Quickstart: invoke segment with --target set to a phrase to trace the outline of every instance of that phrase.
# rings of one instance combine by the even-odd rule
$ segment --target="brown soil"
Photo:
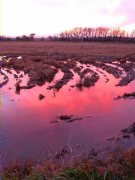
[[[19,55],[24,56],[32,55],[31,56],[36,55],[36,58],[39,54],[39,56],[43,56],[47,59],[53,59],[53,60],[58,58],[59,60],[62,59],[72,58],[83,57],[82,61],[83,60],[89,60],[89,58],[94,56],[97,57],[102,57],[106,56],[111,57],[111,56],[116,57],[121,57],[129,55],[135,53],[135,46],[134,44],[120,43],[85,43],[77,42],[79,43],[71,42],[0,42],[0,48],[1,46],[0,55],[19,56]]]

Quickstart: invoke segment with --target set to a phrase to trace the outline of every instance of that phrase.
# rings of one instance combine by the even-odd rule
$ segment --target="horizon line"
[[[83,28],[83,29],[87,28],[96,29],[101,28],[105,28],[111,30],[119,29],[125,31],[125,32],[130,34],[132,32],[135,30],[135,28],[132,28],[132,30],[126,30],[126,28],[118,26],[119,27],[115,27],[101,26],[98,26],[94,27],[75,27],[68,29],[66,29],[60,32],[49,34],[43,34],[37,33],[39,34],[33,33],[35,32],[21,34],[19,35],[20,34],[14,35],[4,35],[0,34],[0,37],[5,37],[12,38],[21,37],[25,35],[26,36],[30,36],[32,34],[36,34],[34,36],[37,38],[48,38],[50,36],[55,36],[60,34],[61,33],[65,33],[63,32],[69,31],[69,32],[77,28]]]

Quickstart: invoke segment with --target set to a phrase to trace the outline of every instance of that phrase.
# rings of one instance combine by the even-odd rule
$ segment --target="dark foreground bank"
[[[77,158],[74,158],[74,161],[72,161],[73,157],[70,158],[67,163],[64,157],[56,161],[54,160],[49,160],[45,161],[42,165],[37,164],[33,165],[32,161],[28,161],[23,164],[22,164],[18,162],[13,163],[7,167],[4,168],[2,172],[2,179],[5,180],[45,180],[45,179],[49,180],[53,179],[55,180],[59,179],[64,180],[115,180],[131,180],[135,179],[135,148],[130,149],[127,151],[122,151],[122,150],[118,148],[114,150],[115,151],[109,153],[108,155],[101,159],[102,158],[97,158],[97,154],[94,148],[91,152],[91,156],[90,154],[87,158],[81,160]],[[63,152],[64,154],[64,149]]]

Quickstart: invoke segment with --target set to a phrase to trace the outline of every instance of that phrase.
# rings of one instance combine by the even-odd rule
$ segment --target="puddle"
[[[88,88],[82,88],[81,91],[75,86],[77,82],[80,78],[77,72],[72,69],[73,78],[66,83],[58,91],[53,88],[48,90],[48,86],[52,86],[63,77],[64,73],[59,69],[52,82],[47,82],[41,86],[36,86],[31,89],[21,89],[20,94],[16,94],[15,84],[18,79],[22,79],[21,86],[26,86],[29,80],[29,76],[22,71],[17,72],[12,69],[9,72],[5,67],[1,70],[8,78],[8,82],[0,89],[1,109],[1,126],[3,157],[3,162],[8,162],[15,159],[26,160],[29,158],[37,159],[42,162],[43,154],[47,157],[49,153],[53,153],[69,145],[76,146],[78,143],[82,148],[84,152],[92,148],[108,147],[111,144],[106,139],[118,135],[121,130],[127,127],[134,122],[135,110],[134,112],[135,101],[129,99],[125,101],[124,99],[114,100],[117,96],[122,95],[126,92],[130,92],[134,91],[135,81],[133,81],[126,86],[116,86],[120,80],[100,67],[90,64],[89,67],[92,71],[98,74],[99,78],[95,85]],[[131,147],[134,143],[134,138],[128,139],[130,140],[124,139],[124,147]],[[87,69],[86,65],[78,63],[78,67],[82,66],[82,70]],[[41,100],[39,100],[39,93],[45,97]],[[1,73],[1,81],[4,81],[3,76]],[[64,116],[66,120],[59,118]]]

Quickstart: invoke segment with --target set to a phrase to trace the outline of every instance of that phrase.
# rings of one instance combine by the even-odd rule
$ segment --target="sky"
[[[135,29],[135,0],[0,0],[0,34],[9,36],[28,35],[34,33],[40,36],[51,35],[59,33],[62,31],[69,30],[76,27],[113,27],[111,28],[120,27],[127,29],[125,30],[130,30]]]

